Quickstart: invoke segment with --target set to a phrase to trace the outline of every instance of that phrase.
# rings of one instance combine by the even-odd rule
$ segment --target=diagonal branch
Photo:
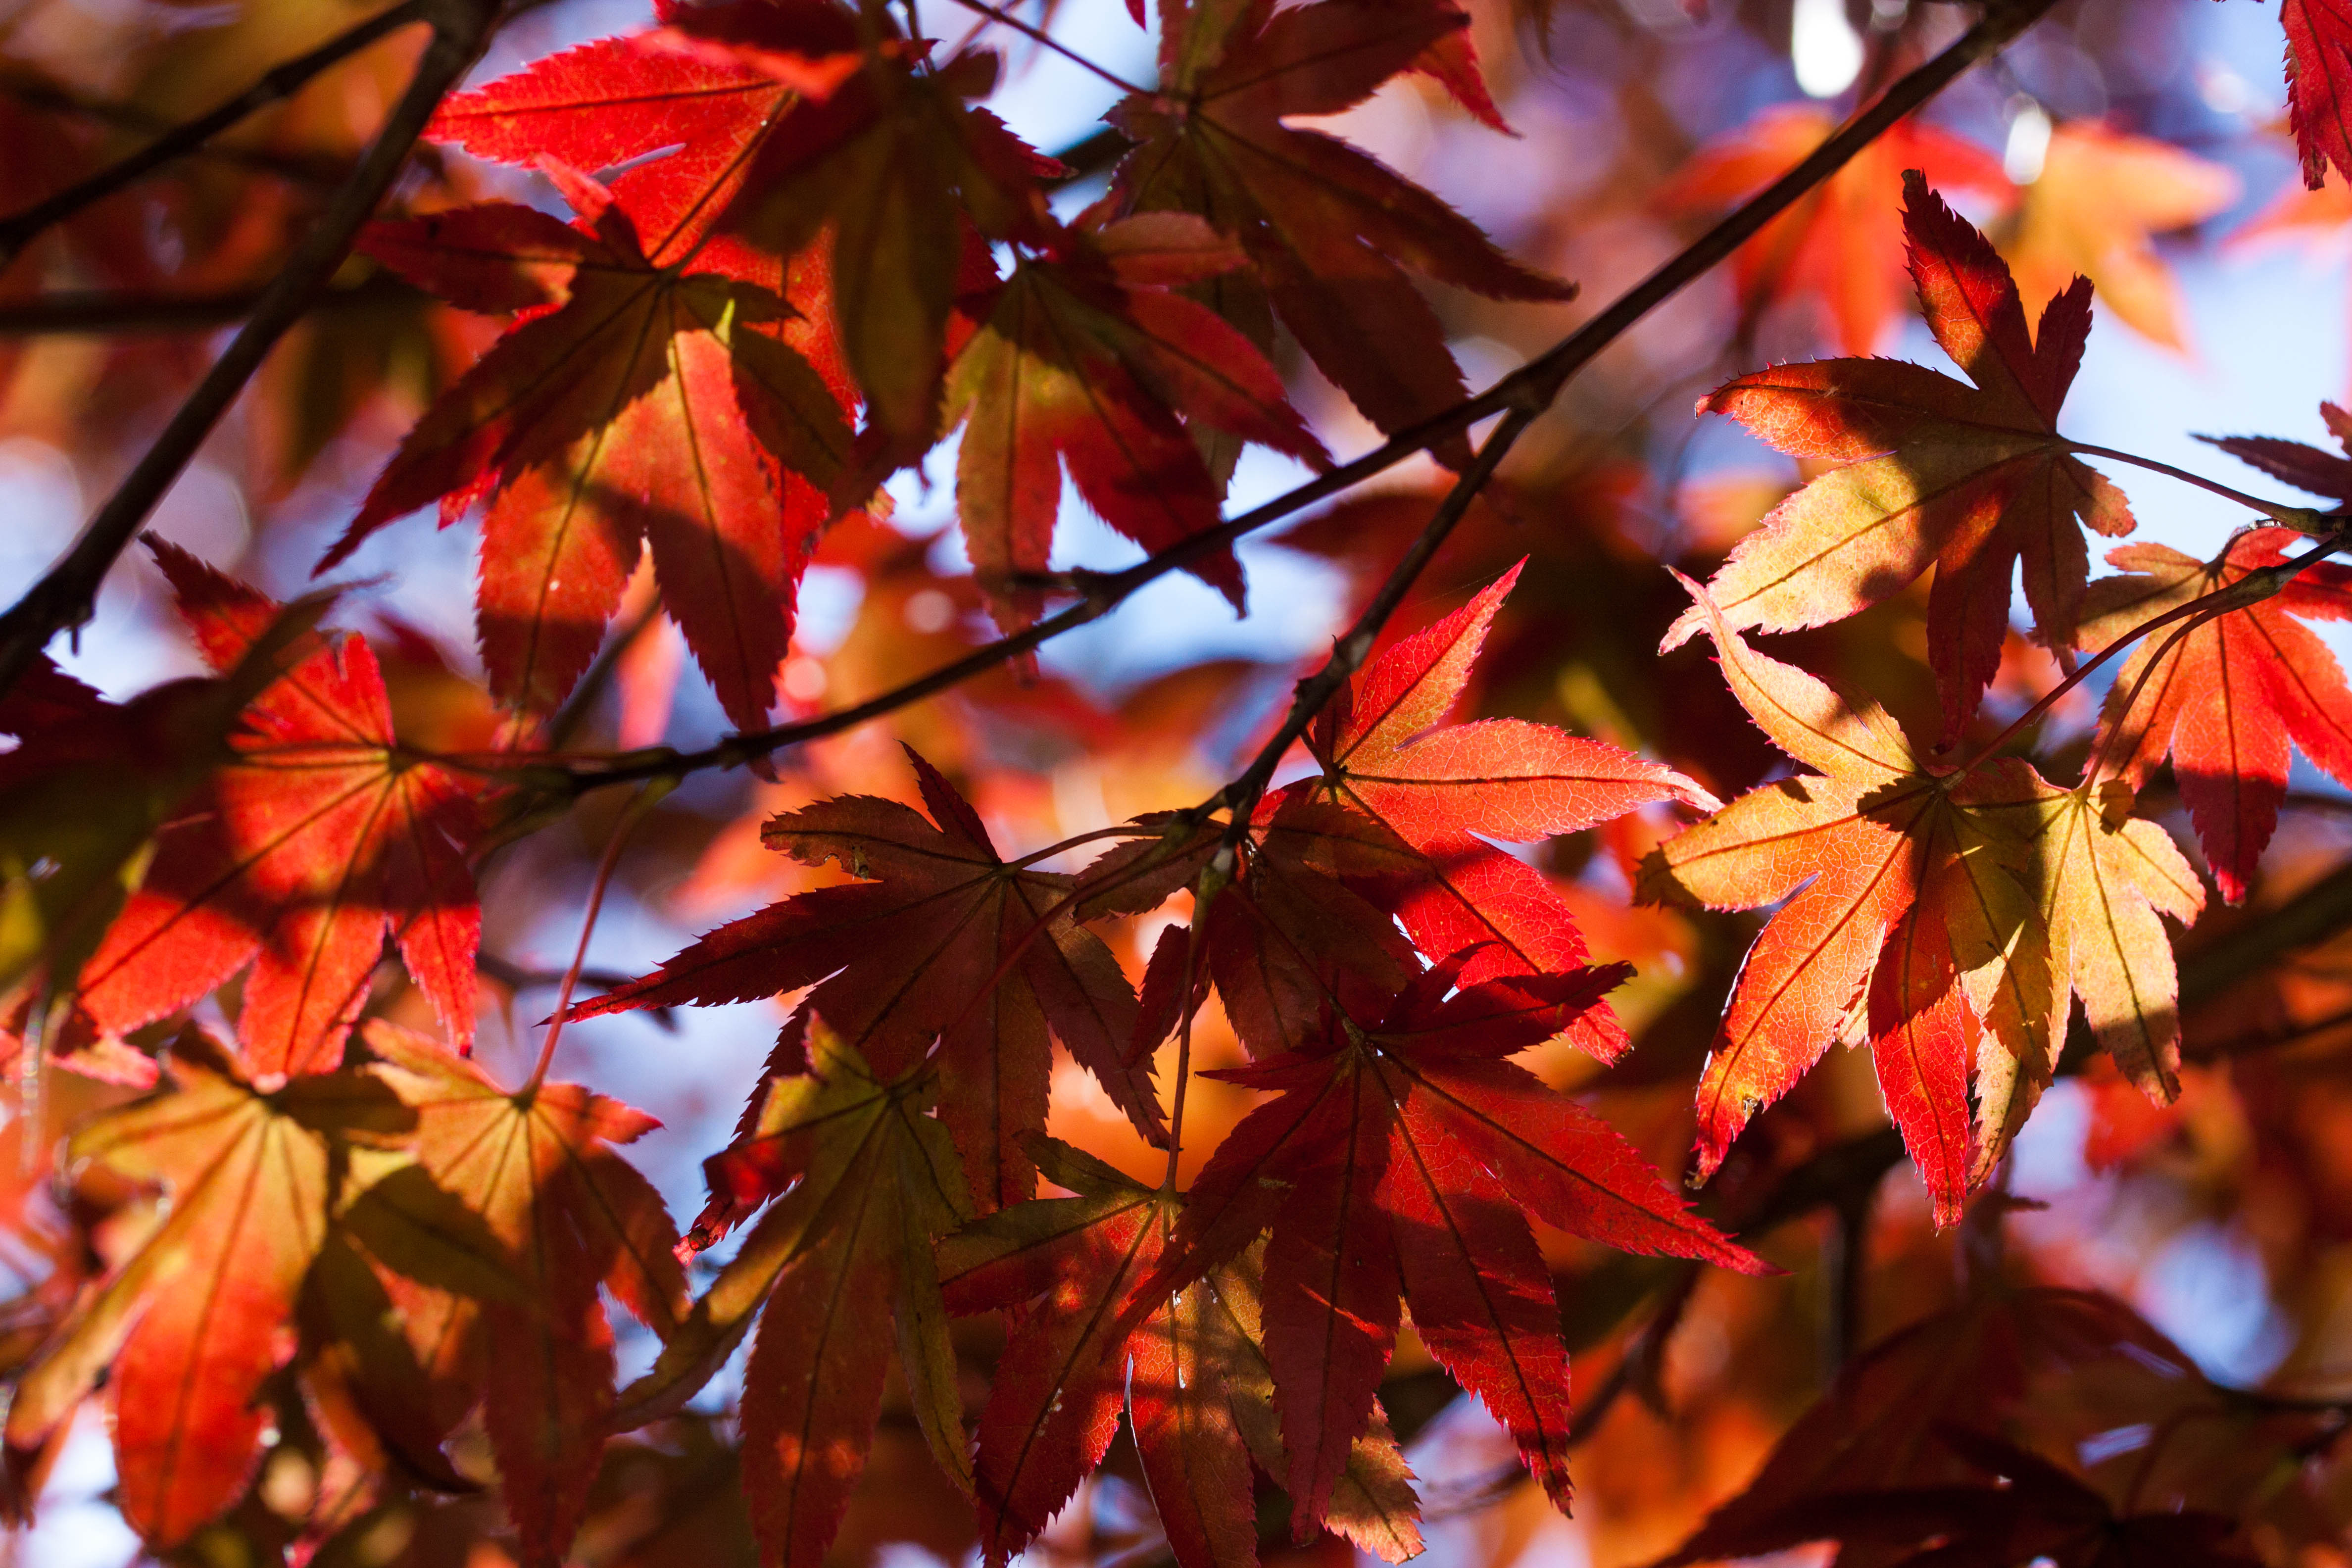
[[[137,104],[88,96],[42,76],[0,64],[0,96],[26,107],[154,136],[172,131],[174,122]],[[209,144],[191,149],[190,154],[208,161],[247,168],[305,186],[331,190],[350,174],[349,160],[248,147]]]
[[[405,0],[362,22],[310,51],[268,69],[248,89],[203,115],[171,129],[142,148],[102,170],[0,221],[0,268],[9,265],[41,232],[193,151],[257,110],[291,96],[317,76],[394,31],[428,17],[432,0]]]
[[[500,0],[420,0],[415,19],[430,20],[434,34],[406,89],[355,170],[266,290],[246,324],[86,529],[70,552],[0,619],[0,692],[11,687],[57,631],[87,623],[105,574],[284,332],[298,321],[344,258],[361,228],[392,185],[416,139],[444,97],[469,68],[501,16]]]
[[[515,758],[444,759],[448,765],[511,776],[519,771],[540,786],[571,793],[707,769],[736,766],[794,744],[848,730],[956,686],[1108,614],[1142,587],[1295,513],[1364,481],[1496,415],[1512,416],[1494,435],[1521,428],[1553,400],[1564,384],[1655,308],[1737,251],[1747,240],[1976,63],[1995,54],[2053,6],[2057,0],[2000,0],[1959,39],[1898,81],[1780,179],[1759,192],[1569,337],[1476,396],[1395,433],[1383,445],[1264,504],[1126,569],[1095,578],[1082,600],[1020,632],[998,639],[942,668],[865,702],[801,722],[730,736],[708,748],[684,753],[667,748],[603,759],[551,759],[519,769]]]
[[[203,332],[238,322],[253,313],[266,293],[266,285],[187,293],[169,293],[143,290],[83,289],[53,290],[19,300],[0,301],[0,337]],[[353,286],[320,290],[310,304],[313,311],[352,309],[425,300],[424,293],[388,272],[381,272]]]

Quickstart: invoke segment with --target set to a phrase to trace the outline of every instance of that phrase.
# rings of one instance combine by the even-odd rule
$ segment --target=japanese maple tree
[[[0,499],[63,552],[0,616],[0,1235],[9,1561],[48,1562],[75,1531],[167,1564],[1119,1563],[1717,1561],[1817,1547],[1844,1564],[2324,1565],[2352,1531],[2345,1324],[2352,1320],[2352,698],[2335,644],[2351,608],[2352,426],[2331,384],[2308,431],[2216,410],[2145,353],[2302,389],[2303,301],[2198,335],[2231,271],[2170,265],[2261,180],[2295,189],[2260,232],[2352,224],[2352,10],[2341,0],[1993,0],[1664,6],[1613,0],[367,0],[346,6],[22,0],[0,34]],[[2219,49],[2284,48],[2274,110]]]

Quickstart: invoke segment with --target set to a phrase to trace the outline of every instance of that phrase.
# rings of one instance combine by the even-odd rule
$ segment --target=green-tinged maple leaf
[[[1075,1195],[1017,1205],[967,1226],[940,1243],[938,1269],[950,1310],[1021,1309],[980,1421],[975,1479],[983,1553],[995,1564],[1024,1550],[1104,1456],[1125,1409],[1166,1537],[1181,1568],[1253,1568],[1258,1542],[1251,1458],[1276,1475],[1285,1470],[1258,1302],[1265,1252],[1259,1246],[1133,1316],[1130,1298],[1158,1265],[1182,1204],[1173,1194],[1142,1187],[1078,1151],[1042,1139],[1033,1145],[1045,1175]],[[1392,1563],[1419,1552],[1418,1506],[1402,1458],[1378,1414],[1352,1446],[1325,1522],[1362,1549]]]
[[[1642,868],[1643,897],[1680,896],[1722,910],[1784,901],[1746,958],[1699,1089],[1698,1169],[1711,1174],[1748,1120],[1790,1088],[1837,1039],[1870,1041],[1886,1103],[1935,1198],[1939,1224],[1955,1219],[1969,1187],[1987,1177],[2054,1072],[2073,999],[2126,1073],[2155,1097],[2169,1100],[2178,1057],[2175,970],[2159,913],[2192,921],[2204,900],[2195,875],[2160,826],[2128,816],[2096,781],[2061,790],[2017,758],[1981,761],[1966,771],[1924,763],[1882,707],[1751,650],[1693,586],[1732,690],[1775,744],[1816,773],[1762,786],[1658,848]],[[1976,1090],[1976,1131],[1969,1133],[1970,1081]]]
[[[2303,620],[2352,618],[2352,573],[2340,565],[2312,565],[2275,596],[2223,614],[2188,630],[2168,625],[2146,637],[2118,669],[2094,745],[2101,781],[2113,776],[2138,791],[2168,754],[2208,861],[2227,901],[2242,902],[2275,826],[2287,787],[2290,741],[2315,764],[2341,782],[2352,783],[2352,693],[2334,656]],[[2127,574],[2097,580],[2086,598],[2080,644],[2095,650],[2149,620],[2279,564],[2304,535],[2278,527],[2242,531],[2210,563],[2158,544],[2126,545],[2108,553],[2108,562]]]
[[[1285,122],[1287,117],[1344,111],[1458,35],[1468,19],[1450,0],[1329,0],[1277,9],[1274,0],[1202,0],[1170,7],[1161,31],[1159,91],[1125,100],[1108,118],[1139,143],[1115,172],[1112,199],[1121,212],[1192,211],[1234,235],[1254,263],[1254,275],[1226,277],[1205,293],[1222,314],[1264,342],[1270,328],[1269,306],[1322,370],[1378,426],[1394,431],[1459,400],[1465,388],[1437,317],[1410,282],[1406,269],[1500,300],[1565,300],[1574,289],[1514,262],[1437,197],[1334,137]],[[1466,53],[1443,79],[1468,86],[1478,79]]]
[[[171,1088],[105,1115],[75,1135],[67,1151],[72,1166],[162,1188],[167,1203],[153,1226],[59,1327],[13,1391],[5,1435],[12,1466],[37,1454],[104,1373],[113,1420],[118,1506],[152,1548],[176,1546],[239,1498],[254,1470],[269,1413],[260,1385],[285,1360],[297,1293],[329,1230],[331,1135],[355,1112],[381,1121],[389,1098],[350,1073],[299,1079],[274,1094],[257,1092],[234,1059],[192,1031],[173,1047]]]
[[[245,1069],[257,1076],[333,1069],[389,936],[453,1040],[472,1040],[480,911],[463,849],[475,831],[477,782],[404,754],[397,742],[381,668],[362,638],[345,633],[317,646],[247,708],[230,742],[231,757],[160,837],[144,879],[81,972],[80,1006],[101,1033],[116,1034],[184,1008],[248,967],[236,1028]],[[284,615],[278,604],[165,543],[152,546],[204,657],[218,670],[240,669]]]
[[[1045,1125],[1053,1038],[1093,1074],[1145,1138],[1165,1139],[1147,1061],[1129,1059],[1137,1011],[1134,993],[1107,946],[1071,917],[1076,879],[1003,862],[979,817],[940,774],[909,751],[930,818],[900,803],[859,795],[827,801],[770,820],[763,841],[809,866],[835,862],[862,881],[799,894],[711,932],[654,972],[574,1009],[579,1017],[646,1007],[743,1002],[815,985],[807,1002],[886,1079],[908,1072],[939,1039],[941,1118],[956,1142],[975,1202],[985,1210],[1031,1195],[1035,1179],[1019,1140]]]
[[[2127,1079],[2161,1103],[2178,1094],[2179,1035],[2178,981],[2170,942],[2159,916],[2191,924],[2204,908],[2204,887],[2168,834],[2154,822],[2128,816],[2128,795],[2090,780],[2068,791],[2034,779],[2016,802],[1990,811],[2033,835],[2038,917],[2045,931],[2051,983],[2050,1037],[2053,1051],[2062,1045],[2069,985],[2095,1037]],[[2018,1079],[1979,1085],[1984,1125],[2011,1135],[2055,1070],[2054,1058],[2021,1058]]]
[[[1782,452],[1841,463],[1778,506],[1732,552],[1707,587],[1730,627],[1772,631],[1825,625],[1893,595],[1935,564],[1927,640],[1943,698],[1947,736],[1962,729],[2000,663],[2013,578],[2021,559],[2025,597],[2045,640],[2072,647],[2088,570],[2082,527],[2117,535],[2135,526],[2122,492],[2068,452],[2055,423],[2090,331],[2091,285],[2084,279],[2053,300],[2032,335],[2011,272],[1984,237],[1913,174],[1906,174],[1905,222],[1912,271],[1930,329],[1973,385],[1913,364],[1884,360],[1841,360],[1786,365],[1740,377],[1700,400],[1699,411],[1727,414]],[[1705,628],[1696,608],[1670,628],[1661,650],[1675,647]]]
[[[373,226],[363,243],[379,260],[468,310],[521,312],[517,323],[434,405],[404,441],[322,567],[340,562],[384,522],[438,500],[446,523],[478,496],[485,501],[478,628],[495,693],[535,711],[560,702],[591,660],[643,547],[649,544],[666,603],[734,722],[750,729],[764,721],[791,634],[793,595],[850,448],[839,395],[782,331],[800,311],[783,295],[780,266],[707,245],[705,212],[656,227],[617,191],[570,175],[561,182],[582,218],[577,226],[523,206],[492,203]],[[730,170],[720,168],[704,197],[715,202]]]
[[[545,1082],[510,1092],[437,1044],[382,1022],[371,1022],[364,1037],[381,1062],[372,1069],[415,1114],[413,1157],[433,1183],[478,1217],[511,1260],[517,1291],[478,1302],[443,1289],[408,1326],[437,1340],[420,1359],[428,1367],[463,1367],[481,1396],[485,1426],[500,1472],[504,1498],[531,1568],[561,1562],[583,1512],[614,1407],[613,1335],[598,1289],[606,1289],[634,1317],[667,1339],[687,1316],[687,1295],[675,1228],[656,1191],[613,1150],[658,1125],[647,1115],[576,1085]],[[400,1252],[383,1260],[399,1268]]]
[[[975,569],[1011,623],[1034,618],[1037,595],[1017,589],[1020,575],[1047,571],[1066,465],[1080,496],[1114,529],[1155,552],[1219,523],[1222,490],[1180,416],[1319,464],[1327,455],[1285,400],[1280,376],[1249,340],[1208,309],[1170,287],[1215,277],[1244,264],[1242,252],[1192,214],[1159,213],[1113,222],[1097,232],[1062,230],[1045,256],[1023,261],[971,310],[979,321],[949,371],[944,420],[966,425],[958,457],[958,512]],[[1240,607],[1243,577],[1229,550],[1218,550],[1191,568]]]
[[[1455,1379],[1485,1401],[1557,1503],[1567,1503],[1567,1358],[1558,1307],[1528,1218],[1625,1250],[1700,1258],[1754,1272],[1766,1267],[1696,1218],[1633,1148],[1601,1120],[1506,1058],[1554,1036],[1627,972],[1622,967],[1501,979],[1457,988],[1468,954],[1418,975],[1374,1012],[1332,1016],[1307,1047],[1213,1076],[1277,1093],[1225,1137],[1189,1193],[1172,1246],[1129,1305],[1131,1316],[1241,1254],[1270,1226],[1262,1312],[1297,1528],[1320,1523],[1370,1415],[1405,1301],[1422,1342]]]
[[[2048,791],[2027,764],[2008,761],[1973,774],[1927,767],[1880,705],[1751,650],[1696,585],[1692,590],[1733,692],[1776,745],[1815,772],[1761,786],[1666,842],[1643,864],[1640,891],[1652,900],[1678,896],[1716,909],[1748,909],[1784,901],[1743,963],[1698,1090],[1698,1174],[1711,1175],[1748,1119],[1790,1089],[1836,1039],[1869,1040],[1885,1101],[1934,1199],[1938,1225],[1956,1220],[1969,1186],[1990,1170],[1991,1148],[1974,1148],[1968,1086],[1979,1063],[2025,1062],[2046,1076],[2063,1037],[2063,988],[2053,991],[2044,926],[2035,901],[2032,826],[1988,810]]]
[[[825,1557],[866,1463],[894,1349],[935,1458],[969,1491],[971,1478],[931,1244],[971,1211],[947,1131],[926,1112],[939,1084],[934,1067],[919,1060],[891,1080],[877,1076],[856,1047],[813,1016],[806,1023],[806,1072],[771,1079],[742,1138],[708,1163],[717,1211],[729,1212],[782,1191],[669,1340],[652,1371],[623,1394],[616,1425],[635,1425],[677,1409],[726,1362],[758,1316],[760,1326],[746,1372],[742,1420],[745,1482],[765,1560],[792,1568],[811,1568]]]

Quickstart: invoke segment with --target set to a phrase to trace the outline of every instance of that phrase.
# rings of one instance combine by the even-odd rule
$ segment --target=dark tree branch
[[[1015,634],[998,639],[926,676],[853,707],[793,724],[740,733],[690,753],[666,748],[602,759],[550,758],[532,765],[510,757],[444,759],[448,764],[525,779],[552,791],[576,794],[607,785],[740,764],[800,742],[845,731],[941,692],[1108,614],[1142,587],[1295,513],[1360,483],[1497,414],[1528,419],[1549,405],[1564,384],[1656,307],[1720,263],[1784,211],[1976,63],[1996,53],[2056,4],[2056,0],[2003,0],[1947,49],[1906,77],[1793,167],[1558,345],[1473,398],[1396,433],[1379,447],[1256,508],[1118,573],[1104,574],[1081,601]]]
[[[251,315],[266,294],[266,286],[187,294],[117,290],[56,290],[21,300],[0,302],[0,337],[49,335],[99,335],[202,332],[234,324]],[[310,301],[311,311],[365,308],[398,300],[425,299],[424,293],[390,273],[379,273],[352,287],[324,289]]]
[[[42,231],[140,180],[152,172],[202,145],[257,110],[289,97],[322,72],[398,29],[430,17],[436,0],[404,0],[307,53],[272,68],[247,89],[204,115],[172,128],[135,153],[0,221],[0,268],[5,268]]]
[[[174,122],[135,104],[85,96],[45,78],[11,69],[0,69],[0,94],[29,108],[87,119],[101,124],[153,135],[173,130]],[[247,168],[299,184],[331,189],[350,175],[351,164],[347,160],[227,145],[209,144],[190,149],[190,156]]]
[[[89,621],[100,581],[282,334],[297,321],[347,255],[359,231],[390,188],[422,128],[478,56],[500,16],[499,0],[421,0],[416,19],[430,21],[434,32],[407,89],[352,175],[263,294],[248,321],[62,560],[0,619],[0,692],[12,686],[57,631]]]

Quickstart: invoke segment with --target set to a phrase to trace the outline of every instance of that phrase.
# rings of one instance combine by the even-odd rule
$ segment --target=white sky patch
[[[2018,185],[2029,184],[2039,179],[2044,165],[2053,129],[2050,117],[2037,102],[2022,99],[2016,103],[2003,153],[2003,172]]]
[[[1820,100],[1834,97],[1851,86],[1860,72],[1864,59],[1864,43],[1846,15],[1844,0],[1796,0],[1791,23],[1791,55],[1798,85],[1808,95]]]

